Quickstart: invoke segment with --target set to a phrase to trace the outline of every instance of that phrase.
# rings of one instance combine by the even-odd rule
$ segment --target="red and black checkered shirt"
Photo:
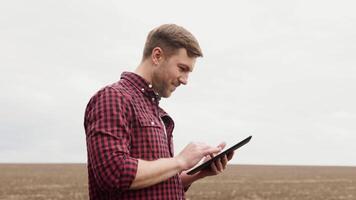
[[[165,200],[184,199],[184,189],[180,178],[178,174],[160,183],[143,189],[135,190],[128,190],[135,177],[137,171],[138,159],[151,161],[161,158],[173,157],[173,139],[172,134],[174,126],[174,122],[163,109],[158,106],[160,98],[154,92],[151,86],[141,77],[133,73],[128,72],[124,72],[121,77],[120,81],[104,88],[97,92],[90,100],[86,108],[84,124],[86,133],[88,162],[89,194],[91,200],[99,200],[152,199],[156,200],[160,199]]]

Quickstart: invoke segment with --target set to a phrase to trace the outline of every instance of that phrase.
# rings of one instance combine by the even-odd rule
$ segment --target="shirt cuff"
[[[135,178],[137,173],[138,164],[138,160],[135,158],[125,156],[123,160],[123,162],[120,174],[121,174],[120,179],[120,189],[123,190],[129,190],[131,185]]]

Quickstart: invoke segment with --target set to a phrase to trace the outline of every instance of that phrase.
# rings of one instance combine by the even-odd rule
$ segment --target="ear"
[[[156,47],[152,50],[151,57],[152,61],[154,65],[158,65],[161,60],[163,60],[163,51],[160,47]]]

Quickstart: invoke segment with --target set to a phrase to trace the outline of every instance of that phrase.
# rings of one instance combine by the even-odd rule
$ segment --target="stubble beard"
[[[172,91],[169,90],[169,84],[171,83],[166,83],[164,79],[164,74],[162,73],[154,72],[152,78],[152,84],[155,91],[160,97],[167,98],[171,95]]]

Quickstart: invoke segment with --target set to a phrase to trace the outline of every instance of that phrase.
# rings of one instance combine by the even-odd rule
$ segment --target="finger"
[[[214,154],[219,152],[222,150],[218,147],[210,147],[203,150],[204,157],[205,156],[210,154]]]
[[[221,160],[221,158],[215,161],[215,163],[216,167],[219,172],[222,172],[224,168],[223,167]]]
[[[231,152],[227,154],[227,159],[230,160],[231,160],[234,155],[234,151]]]
[[[224,155],[221,160],[223,167],[223,169],[225,169],[228,162],[228,159],[226,155]]]
[[[229,160],[226,155],[224,158],[223,165],[224,163],[224,168],[225,170],[229,162]]]
[[[216,174],[219,172],[215,163],[216,162],[212,162],[210,166],[210,169]]]
[[[203,162],[205,162],[211,159],[209,155],[205,156],[204,157]]]
[[[226,145],[226,144],[227,143],[223,142],[221,143],[216,147],[221,147],[219,148],[224,149]]]
[[[205,162],[213,158],[215,156],[213,154],[209,154],[205,156],[204,157],[203,162]]]

